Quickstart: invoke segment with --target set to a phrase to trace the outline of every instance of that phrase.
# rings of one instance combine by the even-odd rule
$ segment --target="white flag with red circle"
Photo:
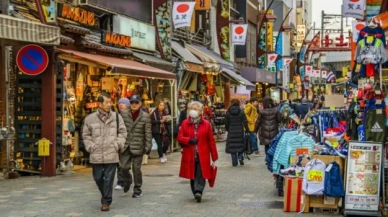
[[[284,66],[288,66],[292,61],[294,59],[290,58],[284,58],[284,63],[283,61],[284,65]]]
[[[314,76],[313,77],[319,78],[320,76],[320,72],[322,71],[318,70],[313,70]]]
[[[309,65],[307,66],[306,67],[306,75],[310,77],[313,77],[313,67]]]
[[[193,13],[196,2],[174,2],[173,9],[172,18],[175,29],[185,27],[190,27]]]
[[[269,54],[267,55],[268,61],[268,66],[273,65],[274,65],[275,62],[278,56],[278,54]]]
[[[354,21],[352,22],[353,42],[357,42],[359,35],[360,31],[365,27],[366,27],[366,23],[364,22],[360,22]]]
[[[326,78],[327,76],[327,71],[322,71],[322,78]]]
[[[244,45],[246,44],[246,40],[248,24],[232,24],[232,45]]]

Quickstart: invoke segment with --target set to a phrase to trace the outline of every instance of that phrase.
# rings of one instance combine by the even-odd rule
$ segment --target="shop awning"
[[[203,65],[203,63],[197,58],[186,48],[181,45],[180,44],[180,43],[175,41],[171,41],[171,46],[174,51],[182,58],[185,64],[186,70],[195,72],[202,73],[204,72]]]
[[[146,64],[158,68],[171,72],[173,72],[174,71],[176,66],[172,63],[162,59],[154,56],[141,53],[137,52],[133,52],[133,56],[134,56],[139,59]]]
[[[254,67],[247,67],[241,69],[241,75],[246,79],[253,82],[264,82],[272,84],[275,84],[276,82],[276,73],[268,71],[268,70],[258,68]]]
[[[60,36],[61,38],[60,28],[22,19],[0,14],[0,39],[6,39],[27,42],[35,43],[45,45],[60,45]]]
[[[239,81],[240,84],[245,85],[246,85],[246,89],[249,90],[255,90],[256,88],[256,86],[252,83],[246,79],[244,78],[240,75],[239,75],[232,70],[226,69],[228,68],[223,68],[223,72],[224,72],[230,76],[232,78]]]
[[[73,50],[61,49],[56,49],[60,52],[70,56],[70,57],[74,57],[87,60],[98,63],[102,65],[110,66],[113,68],[111,73],[124,74],[135,76],[148,77],[160,79],[171,79],[176,80],[176,74],[150,66],[131,60],[100,55],[81,52]]]
[[[203,62],[203,66],[204,66],[206,72],[220,72],[221,70],[220,62],[215,59],[212,55],[208,55],[210,51],[205,47],[194,45],[192,45],[186,44],[186,48]]]

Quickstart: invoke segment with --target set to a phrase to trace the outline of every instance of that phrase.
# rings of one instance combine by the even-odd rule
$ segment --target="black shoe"
[[[241,166],[245,165],[244,164],[244,160],[239,160]]]
[[[195,194],[195,199],[196,199],[198,203],[200,203],[202,198],[202,194],[198,193]]]
[[[130,189],[130,185],[125,185],[123,189],[124,193],[127,193]]]
[[[135,194],[135,192],[132,196],[132,198],[141,198],[142,196],[142,194]]]

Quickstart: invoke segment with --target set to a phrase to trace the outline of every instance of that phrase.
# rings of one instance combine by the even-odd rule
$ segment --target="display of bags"
[[[304,176],[302,186],[303,191],[308,195],[323,195],[324,188],[324,184],[325,172],[326,167],[325,163],[318,159],[312,159],[305,167]]]
[[[338,163],[334,161],[328,165],[325,171],[324,188],[324,193],[326,196],[333,197],[341,197],[345,196],[344,186],[343,183],[342,176],[340,171],[340,167]]]

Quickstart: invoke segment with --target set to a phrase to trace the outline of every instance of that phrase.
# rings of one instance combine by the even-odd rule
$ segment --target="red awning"
[[[132,60],[125,59],[100,55],[81,52],[73,50],[61,49],[56,49],[62,53],[72,55],[73,57],[77,57],[82,59],[86,59],[100,64],[109,66],[114,67],[111,73],[124,74],[145,77],[150,77],[162,79],[176,79],[176,75],[173,73],[146,65]]]

